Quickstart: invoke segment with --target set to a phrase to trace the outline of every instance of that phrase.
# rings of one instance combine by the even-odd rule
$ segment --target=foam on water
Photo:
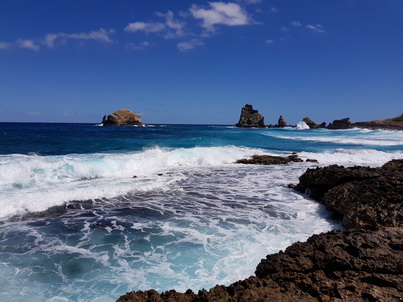
[[[279,251],[297,240],[304,240],[313,233],[332,229],[337,225],[328,219],[328,214],[322,207],[305,196],[290,191],[285,185],[296,181],[301,172],[313,164],[264,167],[239,165],[208,167],[199,166],[181,170],[182,178],[175,183],[177,190],[166,192],[155,190],[139,196],[130,193],[115,199],[94,202],[85,209],[73,209],[56,217],[23,222],[7,222],[2,226],[3,234],[0,238],[5,265],[0,266],[0,282],[12,293],[20,292],[17,301],[22,301],[29,296],[35,301],[62,301],[66,299],[70,301],[113,301],[127,291],[153,288],[160,291],[172,288],[179,290],[209,288],[217,284],[228,284],[253,274],[256,266],[267,254]],[[11,298],[4,294],[5,299]]]
[[[79,200],[109,198],[130,192],[143,192],[162,188],[169,189],[171,184],[180,178],[180,174],[164,180],[157,175],[180,167],[213,166],[232,163],[236,160],[250,154],[263,154],[262,150],[230,146],[225,147],[198,147],[186,149],[182,148],[172,149],[158,147],[147,149],[141,152],[113,154],[74,154],[62,156],[14,155],[0,155],[0,218],[19,213],[37,211],[42,211],[52,206],[59,205],[72,200]]]
[[[298,140],[302,141],[331,143],[343,145],[352,145],[375,146],[403,146],[403,135],[402,131],[371,130],[365,129],[356,129],[338,130],[332,130],[332,132],[326,132],[326,135],[319,130],[310,133],[305,132],[304,135],[283,135],[272,133],[265,133],[264,135],[287,140]]]

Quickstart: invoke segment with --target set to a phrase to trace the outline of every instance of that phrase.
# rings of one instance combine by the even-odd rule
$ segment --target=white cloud
[[[247,25],[251,23],[251,21],[246,12],[239,5],[235,3],[213,2],[209,2],[210,9],[206,9],[200,8],[196,5],[194,3],[190,9],[191,14],[194,18],[203,20],[202,27],[209,31],[215,31],[214,25],[221,25],[234,26]]]
[[[203,42],[197,39],[194,39],[189,41],[183,42],[181,42],[177,44],[177,48],[181,51],[185,51],[193,49],[197,47],[200,47],[204,45]]]
[[[12,44],[7,42],[0,42],[0,50],[3,49],[7,49],[11,48]]]
[[[273,44],[274,42],[275,41],[271,39],[267,39],[265,42],[265,44]]]
[[[283,26],[279,28],[281,29],[280,30],[284,32],[287,32],[288,31],[287,27]]]
[[[277,13],[278,10],[274,7],[271,7],[270,9],[270,13]]]
[[[20,48],[29,49],[31,50],[38,51],[40,50],[40,46],[35,44],[36,43],[32,40],[28,40],[18,39],[16,43]]]
[[[159,14],[160,16],[165,17],[165,25],[167,29],[167,33],[165,34],[165,38],[174,38],[181,37],[185,35],[184,31],[185,23],[178,20],[174,18],[174,13],[171,11],[169,11],[165,14]]]
[[[325,33],[327,32],[323,29],[322,25],[318,24],[316,25],[307,25],[306,28],[312,30],[313,32],[320,33]]]
[[[293,21],[290,23],[294,26],[298,27],[302,26],[302,23],[299,21]]]
[[[159,32],[165,30],[165,25],[161,23],[156,23],[136,22],[132,22],[134,23],[130,23],[126,26],[125,31],[130,32],[144,31],[144,32],[148,33],[152,33]]]
[[[47,34],[43,40],[44,44],[51,48],[54,47],[55,42],[59,40],[71,39],[80,40],[92,40],[101,43],[112,43],[113,41],[110,37],[111,33],[112,34],[116,32],[112,29],[106,30],[102,28],[100,30],[96,31],[92,31],[88,33],[74,33],[70,34],[64,33],[53,33]]]

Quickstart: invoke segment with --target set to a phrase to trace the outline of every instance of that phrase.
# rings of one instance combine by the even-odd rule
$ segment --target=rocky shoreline
[[[288,187],[306,193],[310,193],[312,197],[323,203],[341,219],[346,229],[344,232],[337,230],[312,236],[305,242],[294,243],[283,252],[269,255],[257,266],[254,276],[227,286],[218,285],[208,291],[202,289],[197,294],[189,290],[185,293],[179,293],[173,290],[159,294],[155,290],[131,292],[119,298],[118,302],[142,301],[146,302],[169,301],[182,302],[237,301],[241,302],[276,301],[403,301],[403,160],[393,160],[378,168],[332,166],[307,170],[300,178],[299,184]]]

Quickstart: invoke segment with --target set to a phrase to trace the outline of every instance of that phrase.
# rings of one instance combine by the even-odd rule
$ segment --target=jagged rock
[[[108,116],[104,116],[103,119],[102,124],[105,126],[141,126],[142,124],[141,116],[129,110],[121,109]]]
[[[324,122],[321,124],[317,124],[310,119],[309,117],[306,117],[301,120],[306,123],[311,129],[322,128],[326,128],[326,123]]]
[[[378,129],[399,130],[403,130],[403,114],[402,114],[398,116],[397,117],[383,120],[379,120],[366,122],[361,122],[353,123],[352,126],[356,127],[372,129]]]
[[[349,129],[353,127],[351,123],[349,118],[343,118],[345,119],[335,120],[326,127],[329,129]]]
[[[236,163],[247,164],[271,165],[280,164],[286,164],[292,162],[303,162],[303,160],[299,158],[297,154],[292,154],[286,157],[279,156],[261,155],[253,155],[251,159],[241,159],[236,161]]]
[[[287,125],[287,124],[284,117],[281,115],[279,118],[277,126],[280,127],[286,127]]]
[[[265,127],[264,122],[264,117],[259,112],[258,114],[258,110],[254,110],[252,105],[246,104],[242,109],[239,121],[236,125],[236,127],[247,128],[263,128]]]
[[[346,167],[334,165],[322,168],[309,169],[300,177],[297,189],[302,192],[309,192],[313,198],[317,199],[324,203],[326,207],[342,217],[343,225],[348,228],[369,229],[378,229],[382,227],[403,227],[403,160],[394,160],[379,168],[359,167]]]

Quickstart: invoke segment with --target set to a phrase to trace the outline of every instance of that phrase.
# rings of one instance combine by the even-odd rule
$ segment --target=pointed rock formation
[[[287,126],[287,124],[284,117],[281,115],[279,118],[277,126],[279,127],[283,127],[282,128]]]
[[[105,115],[102,122],[103,126],[141,126],[142,124],[141,116],[129,110],[121,109],[107,116]]]
[[[263,128],[265,127],[264,122],[264,117],[259,112],[258,114],[258,110],[254,110],[252,105],[246,104],[242,109],[240,119],[239,121],[236,125],[236,127],[247,128]]]

